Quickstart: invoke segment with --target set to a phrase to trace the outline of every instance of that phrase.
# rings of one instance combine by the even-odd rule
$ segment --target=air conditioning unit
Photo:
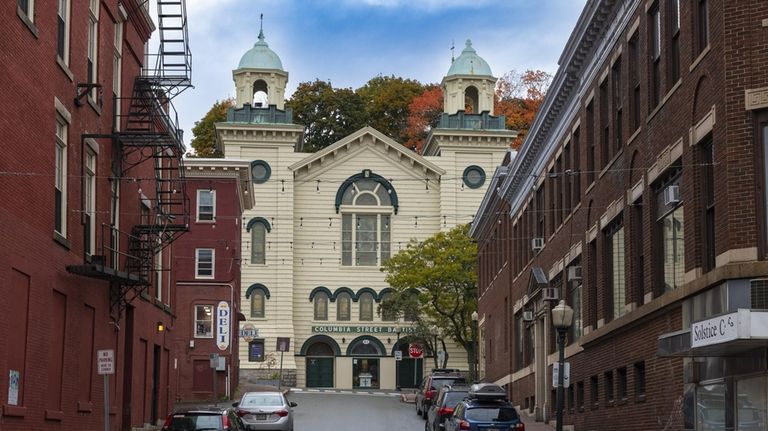
[[[542,289],[542,299],[546,301],[555,301],[559,300],[559,295],[558,288],[551,287],[547,287]]]
[[[533,312],[531,311],[523,311],[523,313],[522,318],[524,322],[532,322],[533,320]]]
[[[665,206],[668,205],[674,205],[680,202],[680,194],[678,185],[670,185],[664,189],[663,193],[663,197]]]
[[[576,265],[568,267],[567,280],[570,281],[580,281],[582,278],[582,267],[579,265]]]
[[[540,237],[537,237],[532,239],[532,248],[534,251],[538,251],[543,249],[544,245],[544,238]]]

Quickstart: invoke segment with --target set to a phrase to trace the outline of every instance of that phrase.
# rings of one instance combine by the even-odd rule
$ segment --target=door
[[[160,377],[160,359],[161,350],[160,346],[156,345],[155,344],[153,354],[153,365],[151,385],[151,400],[150,423],[156,423],[158,417],[158,413]]]
[[[423,359],[414,359],[405,357],[400,361],[398,361],[398,387],[403,388],[414,388],[418,387],[423,378]]]
[[[307,387],[315,387],[322,388],[334,386],[334,357],[307,357],[306,367]]]

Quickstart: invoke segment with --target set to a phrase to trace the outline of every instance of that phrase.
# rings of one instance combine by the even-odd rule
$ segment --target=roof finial
[[[258,38],[261,42],[262,41],[264,40],[263,27],[263,13],[261,13],[260,16],[260,30]]]
[[[451,63],[453,63],[455,59],[454,56],[454,52],[455,46],[454,41],[452,38],[451,53]]]

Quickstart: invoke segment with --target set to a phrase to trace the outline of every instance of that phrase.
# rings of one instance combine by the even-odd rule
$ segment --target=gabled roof
[[[446,171],[418,154],[406,148],[402,145],[373,128],[369,126],[366,126],[346,137],[323,149],[289,166],[288,169],[292,171],[296,171],[337,152],[344,147],[349,147],[361,142],[366,135],[371,136],[375,140],[382,143],[387,146],[388,151],[396,152],[401,157],[406,158],[432,172],[439,176],[445,174]]]

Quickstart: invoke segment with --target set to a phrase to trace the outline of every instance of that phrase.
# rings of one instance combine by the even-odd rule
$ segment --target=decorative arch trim
[[[327,287],[323,286],[318,286],[312,290],[309,296],[309,301],[312,302],[314,298],[318,293],[323,292],[328,296],[330,302],[334,302],[335,301],[335,297],[334,295]]]
[[[272,232],[271,231],[271,225],[268,220],[262,217],[254,217],[249,220],[249,221],[246,226],[246,232],[250,232],[251,228],[257,223],[260,223],[264,225],[268,233]]]
[[[303,344],[298,355],[299,356],[305,356],[308,349],[315,343],[322,342],[329,345],[333,349],[335,356],[341,356],[341,351],[339,346],[337,342],[332,338],[326,335],[319,334],[311,337],[306,340]]]
[[[246,291],[245,295],[246,299],[250,298],[250,297],[254,290],[259,290],[263,291],[264,294],[266,299],[270,299],[270,292],[268,288],[264,285],[260,283],[255,283],[251,285],[250,285]]]
[[[356,303],[361,298],[362,294],[367,293],[371,293],[372,297],[375,302],[379,302],[378,296],[377,292],[373,289],[369,287],[365,287],[360,289],[359,289],[354,300],[355,300]]]
[[[353,175],[344,181],[337,191],[335,202],[336,213],[338,214],[341,206],[342,198],[346,190],[355,182],[360,179],[370,179],[378,183],[387,189],[390,193],[392,204],[395,214],[398,214],[399,202],[396,191],[389,181],[380,175],[374,173],[369,169],[364,169],[361,173]]]
[[[386,288],[382,290],[381,290],[378,295],[376,299],[377,302],[381,302],[382,301],[384,296],[389,293],[394,293],[394,289],[390,288]]]
[[[349,344],[347,348],[346,355],[351,357],[352,353],[352,350],[356,345],[360,343],[364,340],[368,340],[372,343],[377,346],[380,353],[381,351],[382,356],[386,355],[387,350],[379,339],[373,336],[369,335],[362,335],[352,340]]]
[[[335,301],[340,293],[348,293],[351,299],[355,302],[357,302],[357,298],[356,295],[353,290],[347,287],[339,287],[333,294],[333,300]]]

